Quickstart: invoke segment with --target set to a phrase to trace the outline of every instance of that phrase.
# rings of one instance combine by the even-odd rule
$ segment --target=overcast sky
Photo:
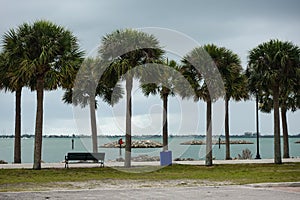
[[[117,29],[130,28],[157,27],[176,31],[201,45],[211,43],[231,49],[240,56],[244,68],[246,68],[248,51],[263,42],[276,38],[291,41],[295,44],[300,45],[300,2],[296,0],[274,0],[270,1],[254,0],[229,0],[225,1],[211,0],[204,1],[200,0],[181,1],[175,0],[153,0],[149,1],[135,0],[122,1],[118,0],[54,0],[50,1],[34,0],[19,1],[15,0],[0,0],[0,34],[2,35],[10,29],[15,28],[24,22],[33,22],[40,19],[49,20],[70,30],[78,37],[82,49],[87,53],[91,51],[100,43],[102,36],[108,34]],[[89,125],[88,116],[83,110],[79,118],[75,109],[70,105],[62,104],[61,97],[63,93],[60,89],[59,91],[46,92],[44,104],[44,134],[89,134]],[[205,127],[205,104],[191,101],[183,101],[176,96],[169,101],[169,129],[171,134],[204,133]],[[161,101],[158,96],[145,97],[139,93],[137,82],[133,94],[133,134],[160,134],[161,128]],[[247,131],[255,132],[255,103],[251,101],[235,103],[231,101],[230,108],[230,128],[232,134],[242,134]],[[101,102],[97,112],[99,133],[110,134],[124,134],[124,100],[112,108]],[[15,99],[14,94],[2,92],[0,94],[0,134],[13,134],[14,126],[14,105]],[[34,130],[36,99],[35,93],[24,89],[22,99],[22,134],[33,134]],[[273,119],[271,114],[260,113],[261,134],[273,134]],[[289,134],[300,134],[300,111],[293,113],[288,113]],[[221,112],[215,111],[215,123],[222,124]],[[77,119],[86,116],[87,120],[81,121]],[[177,43],[177,48],[184,44]]]

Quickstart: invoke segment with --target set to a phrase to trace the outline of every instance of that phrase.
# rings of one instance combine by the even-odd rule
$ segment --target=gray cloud
[[[2,0],[0,10],[0,34],[2,35],[11,28],[15,28],[24,22],[32,22],[39,19],[47,19],[64,26],[72,31],[79,38],[81,46],[87,53],[100,44],[102,36],[120,28],[160,27],[174,29],[190,36],[201,44],[212,43],[232,49],[242,58],[244,68],[246,64],[248,51],[260,43],[273,38],[288,40],[300,45],[300,28],[299,24],[300,16],[300,0],[269,0],[264,1],[258,0],[229,0],[225,1],[213,0],[196,0],[184,1],[176,0],[164,1],[154,0],[150,1],[130,0],[125,1],[113,0],[108,1],[102,0],[88,0],[84,1],[78,0],[54,0],[50,1],[32,0],[21,1],[13,0]],[[60,130],[67,132],[74,129],[72,106],[64,105],[61,101],[62,90],[45,94],[45,127],[47,133]],[[245,131],[255,131],[254,102],[233,103],[231,107],[231,132],[236,133],[241,133]],[[14,95],[0,92],[0,132],[12,132],[14,122]],[[23,130],[34,131],[35,109],[35,93],[24,92],[22,106]],[[294,115],[289,112],[290,132],[295,134],[300,132],[300,128],[298,124],[300,114],[298,110]],[[262,114],[262,132],[272,133],[272,119],[271,115]],[[140,115],[144,114],[142,102],[136,101],[134,114]],[[109,118],[110,106],[102,108],[105,112],[97,115]],[[176,115],[175,109],[170,109],[170,113]],[[174,104],[169,106],[173,108]]]

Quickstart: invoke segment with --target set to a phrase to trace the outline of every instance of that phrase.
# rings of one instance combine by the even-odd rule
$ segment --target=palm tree
[[[118,74],[122,76],[126,83],[125,87],[126,89],[126,131],[125,164],[124,162],[125,167],[131,167],[131,128],[132,106],[131,98],[133,79],[137,74],[132,73],[131,69],[137,66],[157,60],[162,56],[163,52],[159,46],[159,42],[154,36],[140,31],[129,29],[123,30],[118,30],[111,33],[103,37],[101,46],[99,52],[103,60],[111,64],[110,66],[116,70]]]
[[[197,101],[201,99],[205,101],[207,106],[206,115],[206,159],[205,163],[207,167],[213,165],[212,160],[212,103],[222,96],[224,96],[224,87],[222,79],[219,73],[218,69],[221,65],[222,61],[222,52],[223,50],[212,44],[209,44],[202,47],[198,47],[192,50],[189,54],[184,57],[183,61],[184,65],[182,69],[184,75],[194,89],[194,99]]]
[[[165,66],[168,66],[174,70],[170,70],[169,68],[158,67],[156,71],[155,69],[155,83],[144,83],[141,85],[142,91],[147,97],[151,94],[155,95],[159,93],[161,98],[163,101],[163,121],[162,125],[163,125],[162,131],[163,135],[163,151],[168,151],[168,116],[167,118],[168,112],[168,99],[169,95],[175,95],[175,83],[177,77],[178,79],[178,76],[173,72],[178,70],[178,68],[177,64],[174,60],[168,61],[160,63]],[[140,79],[142,80],[140,81],[150,82],[154,80],[147,80],[149,76],[150,75],[146,74],[145,73],[145,77]],[[152,66],[152,71],[154,67],[155,66]],[[147,81],[144,80],[146,79]]]
[[[245,76],[242,72],[241,62],[237,54],[233,53],[232,51],[227,49],[223,47],[220,48],[220,52],[222,55],[222,59],[218,67],[219,70],[223,78],[225,89],[225,134],[226,154],[225,159],[227,160],[231,159],[230,152],[230,147],[229,114],[229,102],[231,98],[237,101],[239,101],[248,97],[247,86],[247,81]]]
[[[25,23],[20,26],[17,31],[17,35],[22,36],[22,42],[20,42],[21,47],[26,47],[20,58],[19,58],[21,65],[15,72],[13,77],[11,79],[12,83],[16,83],[19,77],[27,77],[30,81],[31,90],[36,90],[37,98],[37,109],[36,114],[35,135],[34,160],[33,169],[41,169],[42,136],[43,130],[43,109],[44,89],[53,90],[59,87],[65,88],[70,86],[70,81],[75,79],[76,73],[80,65],[83,52],[80,51],[76,37],[69,31],[48,21],[41,20],[30,24]]]
[[[249,66],[246,70],[245,75],[247,78],[248,79],[247,84],[247,88],[249,92],[250,95],[255,97],[256,105],[255,107],[256,111],[256,133],[257,141],[256,139],[257,144],[256,146],[257,150],[256,155],[256,159],[261,159],[261,157],[259,151],[259,110],[259,102],[263,92],[262,90],[263,84],[262,86],[260,81],[264,78],[260,75],[262,74],[256,74],[253,68],[249,68]]]
[[[97,154],[98,150],[97,136],[96,117],[96,110],[95,112],[96,106],[96,92],[97,82],[98,76],[97,65],[92,59],[88,58],[89,59],[85,59],[80,68],[80,70],[76,79],[77,82],[75,91],[71,90],[73,89],[68,89],[65,93],[63,99],[64,103],[72,103],[76,106],[80,104],[82,108],[86,106],[87,105],[89,105],[90,113],[91,124],[92,148],[92,152]]]
[[[279,102],[281,111],[281,120],[282,124],[283,140],[283,158],[288,158],[290,157],[289,152],[289,143],[288,132],[287,115],[286,117],[287,110],[292,110],[290,111],[294,112],[300,107],[299,104],[299,95],[296,95],[296,91],[295,87],[293,88],[287,88],[289,84],[285,84],[282,88],[280,92],[280,98]],[[260,110],[263,112],[269,113],[272,111],[273,107],[273,99],[270,93],[265,92],[261,99],[260,98],[261,103]]]
[[[80,105],[82,108],[89,105],[91,125],[92,139],[92,149],[94,153],[98,152],[97,130],[96,119],[96,113],[97,105],[96,98],[97,96],[101,97],[103,101],[109,103],[107,104],[114,105],[121,98],[123,93],[118,83],[118,77],[116,73],[110,73],[109,75],[103,74],[105,70],[106,66],[98,59],[86,58],[82,64],[78,73],[76,79],[75,85],[73,89],[68,89],[65,93],[62,100],[66,103],[73,104],[76,106]]]
[[[21,163],[21,100],[22,88],[28,84],[28,78],[25,76],[20,76],[15,74],[16,70],[21,67],[21,58],[26,50],[26,46],[21,45],[24,35],[20,34],[18,29],[16,30],[12,29],[5,33],[2,40],[3,46],[3,52],[1,53],[0,76],[1,78],[0,89],[7,91],[15,92],[16,99],[15,104],[15,131],[14,154],[14,163]],[[15,81],[10,81],[13,79]]]
[[[294,87],[288,88],[287,87],[289,84],[284,85],[283,89],[280,96],[281,119],[282,121],[283,141],[283,158],[290,158],[289,149],[289,140],[288,133],[287,114],[286,116],[287,110],[291,110],[293,112],[300,108],[300,102],[299,100],[300,96],[296,94],[298,89],[299,85],[297,82],[295,85],[294,83]],[[300,80],[300,76],[298,73],[298,78],[296,79]]]
[[[257,86],[266,94],[271,94],[273,99],[274,119],[274,160],[275,164],[282,164],[280,141],[280,131],[279,112],[281,91],[288,85],[288,87],[294,88],[299,78],[299,60],[300,51],[298,47],[290,42],[284,42],[277,40],[271,40],[261,44],[256,47],[250,51],[249,56],[249,62],[247,70],[250,71],[253,77],[256,77],[256,82],[255,86]]]

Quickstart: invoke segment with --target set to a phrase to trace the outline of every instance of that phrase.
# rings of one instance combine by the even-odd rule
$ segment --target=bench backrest
[[[105,156],[105,153],[91,153],[83,152],[85,153],[77,152],[71,152],[73,153],[68,153],[67,155],[67,159],[70,160],[104,160]]]

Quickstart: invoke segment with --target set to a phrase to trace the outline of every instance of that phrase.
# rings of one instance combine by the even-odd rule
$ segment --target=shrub
[[[2,160],[0,160],[0,164],[8,164],[6,161]]]
[[[238,155],[238,159],[252,159],[252,155],[251,151],[247,148],[248,149],[244,149],[242,152],[242,157],[239,153]]]

